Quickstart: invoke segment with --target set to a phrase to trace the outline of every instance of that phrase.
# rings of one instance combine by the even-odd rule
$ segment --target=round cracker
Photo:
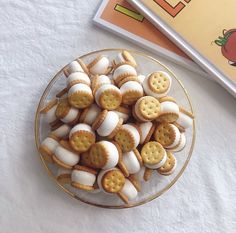
[[[59,100],[56,110],[55,114],[57,118],[61,119],[65,117],[69,112],[71,108],[70,104],[69,103],[67,98],[63,98]]]
[[[104,90],[99,97],[99,99],[98,101],[100,105],[103,109],[112,110],[113,110],[120,106],[120,105],[122,101],[122,97],[121,93],[113,89],[106,89],[108,90]]]
[[[68,100],[70,104],[71,105],[76,108],[82,109],[87,107],[91,105],[93,103],[94,99],[93,95],[92,95],[85,91],[77,91],[73,93],[68,97]]]
[[[160,94],[165,93],[169,88],[171,84],[169,77],[167,77],[164,73],[160,72],[153,72],[148,78],[148,85],[151,91],[155,93]]]
[[[118,131],[114,138],[114,139],[120,146],[123,152],[128,152],[134,149],[135,147],[135,141],[134,137],[130,131],[128,129],[124,128],[121,127]]]
[[[123,187],[125,183],[125,177],[121,171],[119,170],[111,170],[107,172],[106,172],[102,178],[101,183],[103,188],[106,192],[113,193],[118,193]]]
[[[151,141],[147,143],[142,147],[141,152],[142,159],[144,163],[145,164],[152,165],[157,164],[162,161],[162,160],[165,155],[165,150],[161,144],[155,141]]]
[[[175,131],[172,125],[173,124],[167,123],[162,123],[158,125],[154,133],[154,137],[156,141],[160,143],[162,146],[167,147],[169,146],[175,141],[176,135]]]
[[[137,64],[134,58],[128,51],[124,50],[122,53],[123,56],[125,60],[131,64],[132,66],[136,67],[137,65]]]
[[[79,130],[81,131],[74,132],[71,136],[69,140],[71,146],[75,151],[80,152],[84,152],[88,150],[91,146],[91,145],[95,143],[95,135],[90,132],[83,130]]]
[[[130,105],[134,104],[137,100],[143,96],[143,93],[138,91],[139,90],[128,90],[130,91],[125,91],[127,92],[123,93],[122,98],[122,103],[125,104]]]
[[[171,123],[175,122],[179,117],[179,114],[171,112],[167,112],[169,113],[164,113],[160,114],[156,120],[160,122],[164,122]]]
[[[151,96],[146,96],[142,98],[138,104],[138,110],[140,114],[144,119],[148,120],[152,120],[156,119],[159,115],[161,110],[161,106],[158,100],[155,98]]]
[[[102,168],[107,164],[109,156],[109,152],[108,152],[106,147],[101,143],[100,144],[99,142],[92,145],[89,152],[90,160],[92,167],[97,168]]]
[[[170,175],[170,172],[175,168],[176,164],[176,159],[172,153],[168,151],[167,154],[167,159],[164,165],[161,167],[157,169],[157,172],[163,175]]]

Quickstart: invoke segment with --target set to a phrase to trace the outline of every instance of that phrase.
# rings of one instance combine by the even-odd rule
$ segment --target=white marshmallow
[[[60,120],[65,123],[70,123],[74,121],[77,117],[79,113],[79,110],[73,107],[71,107],[69,111],[65,117]]]
[[[55,114],[57,106],[58,105],[54,105],[50,110],[45,113],[45,120],[49,123],[51,123],[57,120],[57,118]]]
[[[127,179],[126,178],[125,183],[121,191],[121,193],[122,193],[129,199],[127,200],[131,200],[135,198],[137,198],[135,197],[139,194],[138,193],[134,185]]]
[[[140,83],[142,84],[143,83],[145,78],[146,78],[145,75],[141,75],[143,74],[137,76]]]
[[[137,129],[133,126],[129,124],[125,124],[121,126],[123,127],[121,128],[124,128],[128,130],[130,132],[131,132],[135,140],[135,148],[139,145],[140,141],[140,135]]]
[[[90,79],[86,73],[82,72],[75,72],[73,73],[72,73],[68,76],[67,81],[67,86],[68,86],[74,81],[82,81],[86,83],[88,85],[92,84],[91,83]]]
[[[71,87],[68,92],[68,96],[69,96],[74,93],[77,92],[81,92],[79,91],[83,92],[86,92],[91,95],[92,95],[92,91],[90,87],[88,85],[81,83],[77,84],[76,84]]]
[[[71,129],[71,127],[69,125],[65,124],[63,124],[63,125],[56,129],[57,130],[52,131],[52,134],[59,138],[62,138],[68,135]]]
[[[180,125],[181,126],[186,129],[190,127],[192,125],[193,119],[189,116],[182,112],[181,111],[180,109],[179,116],[179,117],[176,121],[176,123]]]
[[[170,124],[173,129],[174,129],[175,133],[175,138],[174,142],[170,145],[169,146],[165,146],[165,148],[170,149],[178,145],[180,141],[181,137],[181,134],[179,130],[175,125],[171,124]]]
[[[71,178],[72,182],[78,183],[83,185],[92,186],[93,186],[96,180],[96,176],[94,174],[84,171],[80,170],[76,170],[76,169],[72,171]]]
[[[179,115],[179,108],[177,104],[171,101],[165,101],[160,103],[161,109],[161,110],[160,114],[167,113],[175,113]]]
[[[132,59],[132,55],[127,51],[123,51],[119,53],[118,53],[114,60],[113,59],[113,63],[116,65],[119,65],[126,62],[131,62],[133,66],[136,66],[137,65],[134,59],[133,57]],[[130,57],[129,59],[127,56],[128,54]]]
[[[164,155],[162,159],[159,163],[155,164],[150,165],[152,164],[145,164],[145,166],[151,169],[155,169],[159,168],[164,165],[167,159],[167,155],[165,149],[164,151]]]
[[[171,151],[178,152],[184,149],[184,148],[186,144],[186,137],[184,133],[181,133],[181,136],[180,143],[176,148],[172,149],[170,149]]]
[[[134,152],[132,151],[124,153],[123,154],[123,162],[125,165],[129,173],[129,174],[133,174],[138,172],[140,169],[140,164]]]
[[[98,116],[100,114],[101,110],[96,104],[92,104],[89,108],[84,119],[84,123],[91,125],[92,125],[95,120]]]
[[[45,146],[51,153],[54,153],[56,148],[59,144],[58,141],[57,141],[54,139],[50,137],[47,137],[46,140],[45,138],[41,144],[41,146]]]
[[[118,162],[119,158],[119,154],[118,150],[114,144],[108,141],[100,141],[99,143],[103,145],[107,149],[108,153],[108,159],[106,165],[103,167],[101,168],[104,170],[109,169],[116,166]]]
[[[145,78],[143,82],[143,86],[144,90],[147,95],[152,96],[156,98],[160,98],[166,96],[170,90],[171,86],[172,80],[169,74],[165,72],[161,71],[158,72],[160,72],[168,78],[170,82],[170,84],[168,88],[165,92],[161,93],[156,93],[152,91],[149,87],[148,81],[150,77],[150,75],[149,75]]]
[[[91,69],[89,69],[92,74],[105,74],[107,72],[109,65],[109,59],[107,57],[103,56],[100,60],[99,58],[99,61],[91,67],[89,68]]]
[[[89,124],[82,123],[80,123],[76,125],[71,129],[69,136],[70,138],[72,135],[72,134],[78,131],[82,131],[83,130],[87,131],[91,133],[95,136],[95,134],[91,127],[92,126],[87,125]]]
[[[141,85],[142,84],[137,83],[139,82],[133,81],[129,81],[125,83],[120,87],[120,90],[122,94],[122,95],[131,90],[134,90],[140,92],[143,96],[143,89]]]
[[[67,70],[69,74],[76,72],[84,72],[83,68],[81,66],[77,61],[75,61],[71,62],[67,67]]]
[[[117,54],[117,55],[114,60],[115,64],[117,65],[126,61],[123,56],[122,53],[121,53]]]
[[[129,116],[128,114],[122,112],[116,111],[118,110],[113,110],[113,112],[115,112],[119,117],[119,118],[123,119],[123,122],[126,122],[128,120]]]
[[[97,132],[99,135],[104,137],[109,136],[116,127],[119,121],[119,117],[116,113],[112,111],[108,111],[106,116],[104,120],[100,126],[97,130]]]
[[[59,160],[67,165],[72,166],[76,165],[79,161],[79,156],[76,154],[66,149],[60,145],[58,145],[55,150],[54,154]]]
[[[98,85],[111,84],[111,81],[109,77],[105,75],[100,75],[98,79],[97,78],[97,83],[96,84]]]
[[[116,81],[119,76],[125,74],[123,73],[128,73],[130,77],[132,75],[136,76],[137,74],[136,69],[133,67],[127,64],[123,64],[125,65],[122,65],[115,69],[114,73],[113,74],[113,79]]]
[[[117,92],[121,93],[120,90],[121,89],[118,89],[115,85],[109,84],[105,84],[103,85],[97,89],[96,93],[95,94],[95,99],[96,103],[100,106],[99,99],[101,95],[104,91],[109,89],[110,90],[115,90]]]
[[[141,134],[140,144],[143,144],[151,129],[153,125],[153,123],[149,121],[150,122],[146,122],[139,124],[140,129],[142,133]]]

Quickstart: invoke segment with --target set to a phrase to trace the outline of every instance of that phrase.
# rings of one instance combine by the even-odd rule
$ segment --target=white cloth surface
[[[76,57],[90,51],[110,47],[117,47],[143,50],[133,44],[128,42],[93,25],[91,20],[101,1],[69,0],[65,1],[47,0],[2,0],[0,10],[0,103],[1,108],[0,121],[0,169],[1,173],[0,180],[1,187],[0,194],[0,233],[19,233],[32,232],[37,233],[68,232],[100,232],[104,233],[117,232],[136,232],[195,233],[236,232],[236,100],[219,85],[200,76],[162,59],[182,80],[191,95],[196,114],[197,126],[197,139],[195,149],[191,160],[185,172],[178,182],[166,193],[152,202],[139,207],[123,210],[111,210],[98,208],[83,204],[71,198],[57,187],[53,180],[49,178],[41,163],[34,144],[34,115],[39,98],[48,82],[58,69]]]

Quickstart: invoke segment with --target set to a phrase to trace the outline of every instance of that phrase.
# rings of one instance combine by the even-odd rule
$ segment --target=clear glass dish
[[[169,176],[163,176],[154,171],[152,177],[149,182],[142,183],[142,189],[137,198],[128,204],[124,204],[121,200],[114,195],[109,195],[102,192],[98,193],[90,193],[80,190],[74,188],[68,184],[62,184],[57,181],[56,177],[58,166],[54,164],[47,163],[39,153],[43,164],[50,177],[52,177],[57,185],[65,192],[72,196],[74,198],[88,204],[95,206],[106,208],[112,208],[116,209],[133,207],[144,204],[153,200],[161,195],[169,189],[180,177],[184,171],[191,157],[193,151],[195,139],[195,123],[194,119],[192,127],[186,130],[186,134],[187,142],[185,148],[180,152],[174,154],[177,160],[177,167],[174,173]],[[174,97],[177,100],[178,104],[182,106],[189,111],[193,113],[192,105],[188,94],[182,83],[170,69],[156,59],[140,52],[128,50],[134,57],[139,65],[137,69],[138,73],[146,75],[157,70],[162,70],[168,72],[171,76],[173,81],[171,90],[169,95]],[[63,73],[63,67],[52,79],[47,86],[40,99],[37,109],[35,119],[35,141],[37,149],[39,149],[40,144],[44,138],[48,135],[50,129],[48,125],[44,120],[42,116],[39,112],[41,108],[45,105],[45,101],[52,99],[57,93],[65,87],[65,77]],[[87,63],[100,54],[106,55],[110,58],[114,58],[117,53],[125,49],[102,49],[104,50],[95,51],[84,55],[80,57],[85,63]]]

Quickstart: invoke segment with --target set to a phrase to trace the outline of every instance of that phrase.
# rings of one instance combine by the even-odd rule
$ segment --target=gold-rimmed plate
[[[74,198],[88,204],[95,206],[106,208],[112,208],[117,209],[124,208],[128,208],[144,204],[158,197],[168,190],[177,181],[184,171],[191,157],[193,151],[195,139],[195,123],[194,119],[192,127],[186,130],[186,134],[187,142],[185,148],[180,152],[174,154],[177,160],[177,167],[174,173],[169,176],[163,176],[154,171],[152,177],[149,182],[142,183],[142,189],[137,198],[133,200],[128,204],[124,204],[120,199],[113,195],[104,194],[103,192],[95,193],[88,192],[76,189],[69,185],[58,182],[57,178],[58,167],[57,165],[46,162],[40,154],[42,162],[48,173],[54,180],[59,187]],[[135,58],[138,64],[137,70],[139,74],[147,75],[152,72],[160,70],[168,72],[172,78],[172,86],[169,95],[174,97],[181,106],[193,113],[193,110],[189,95],[180,80],[171,70],[158,60],[152,57],[136,51],[132,51],[128,50]],[[52,79],[47,86],[40,99],[37,109],[35,119],[35,143],[38,150],[42,141],[48,134],[50,130],[48,125],[44,120],[42,116],[39,112],[46,102],[54,97],[60,91],[65,87],[66,81],[63,72],[64,66]],[[80,57],[86,64],[98,55],[102,54],[107,56],[111,59],[115,57],[118,53],[125,49],[102,49],[104,50],[95,51],[84,55]]]

